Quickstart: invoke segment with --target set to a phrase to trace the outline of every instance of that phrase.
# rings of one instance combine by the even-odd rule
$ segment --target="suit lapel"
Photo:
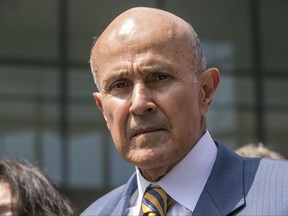
[[[244,196],[243,179],[243,159],[220,144],[216,143],[218,147],[218,151],[216,160],[214,166],[203,191],[200,197],[194,210],[193,215],[228,215],[237,209],[245,204]]]
[[[137,185],[136,174],[134,173],[129,180],[126,185],[122,193],[118,202],[115,206],[113,212],[111,212],[111,215],[124,215],[125,211],[130,200],[132,195],[137,188]]]

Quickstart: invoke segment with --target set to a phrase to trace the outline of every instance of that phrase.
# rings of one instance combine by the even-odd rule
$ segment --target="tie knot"
[[[142,203],[142,210],[145,216],[165,216],[167,211],[169,207],[172,203],[172,200],[170,196],[161,188],[156,188],[148,187],[144,195]]]

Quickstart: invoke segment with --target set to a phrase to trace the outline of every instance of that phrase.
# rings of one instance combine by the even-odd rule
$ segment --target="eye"
[[[131,88],[132,84],[129,80],[127,80],[123,79],[125,80],[120,80],[116,81],[110,85],[109,89],[108,90],[109,93],[116,96],[117,95],[122,95],[128,93]]]
[[[131,86],[126,82],[117,82],[115,83],[111,86],[111,89],[120,89]]]
[[[169,76],[166,74],[157,74],[156,76],[156,80],[164,80],[168,78]]]

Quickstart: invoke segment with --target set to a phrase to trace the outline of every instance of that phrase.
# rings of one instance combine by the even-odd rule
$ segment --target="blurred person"
[[[76,212],[74,206],[70,201],[43,172],[37,167],[25,161],[4,159],[0,161],[0,215],[3,216],[70,216],[76,216]]]
[[[281,154],[279,152],[273,151],[270,149],[264,146],[263,143],[258,143],[258,145],[256,145],[252,143],[248,144],[247,144],[236,149],[235,152],[243,157],[250,157],[263,158],[261,157],[268,158],[281,159],[285,159],[285,157]]]
[[[93,95],[110,131],[116,148],[124,160],[136,166],[136,171],[125,185],[119,187],[100,198],[88,207],[82,214],[87,216],[98,215],[182,215],[288,215],[288,163],[284,161],[273,161],[262,158],[244,159],[217,141],[213,140],[206,126],[206,116],[208,112],[220,79],[219,71],[216,67],[207,68],[197,35],[192,26],[178,16],[159,9],[140,7],[128,9],[113,20],[98,38],[92,47],[90,59],[93,76],[98,89]]]

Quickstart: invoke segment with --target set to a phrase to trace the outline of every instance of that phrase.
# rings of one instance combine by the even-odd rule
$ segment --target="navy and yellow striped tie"
[[[143,198],[142,205],[142,212],[143,212],[145,216],[165,216],[168,209],[172,203],[172,199],[171,198],[163,189],[159,188],[155,188],[149,187],[146,191]]]

